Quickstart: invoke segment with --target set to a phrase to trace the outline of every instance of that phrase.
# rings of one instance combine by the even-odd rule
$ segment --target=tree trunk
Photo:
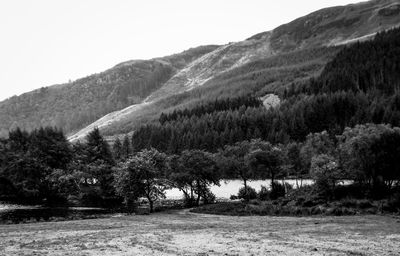
[[[134,200],[130,199],[131,198],[126,198],[125,201],[126,207],[129,214],[131,214],[135,211],[136,207]]]
[[[198,194],[196,201],[196,205],[199,206],[200,200],[200,194]]]
[[[271,171],[271,183],[272,185],[275,181],[275,175],[274,171]]]
[[[288,191],[285,180],[285,178],[284,176],[282,180],[282,184],[283,186],[285,191],[285,195],[286,195]]]
[[[200,189],[200,183],[198,179],[197,181],[197,194],[198,192],[197,198],[196,205],[199,206],[200,199],[200,195],[201,195],[200,191],[201,187]]]
[[[187,192],[185,189],[180,189],[180,192],[181,190],[184,194],[185,198],[189,198],[190,194],[189,196],[188,190]]]
[[[188,202],[190,202],[190,194],[188,188],[187,190],[183,188],[181,189],[180,190],[184,193],[185,199],[185,203],[187,207],[188,205],[187,206]]]
[[[193,186],[194,186],[192,183],[191,188],[191,194],[190,203],[190,207],[192,207],[195,203],[194,190]]]
[[[150,212],[151,214],[153,211],[153,201],[151,197],[151,189],[150,184],[151,183],[147,182],[147,193],[146,191],[148,202],[149,200]]]
[[[154,211],[154,206],[153,208],[154,202],[152,200],[148,199],[149,201],[150,209],[150,213],[153,213]]]
[[[247,187],[247,179],[243,178],[244,183],[245,195],[245,200],[248,201],[249,201],[249,197]]]

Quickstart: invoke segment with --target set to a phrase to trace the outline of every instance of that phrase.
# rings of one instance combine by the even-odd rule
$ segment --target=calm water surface
[[[240,188],[244,186],[243,181],[239,180],[224,180],[220,182],[220,186],[212,186],[211,191],[215,194],[217,198],[222,198],[229,199],[231,195],[237,195]],[[253,187],[258,192],[261,188],[261,186],[265,186],[269,189],[272,180],[256,180],[247,182],[248,186]],[[166,195],[167,199],[180,199],[183,197],[183,193],[178,189],[174,188],[167,191]],[[286,180],[284,181],[290,184],[295,188],[296,186],[296,180]],[[314,182],[311,180],[303,180],[303,185],[309,185]],[[278,182],[282,182],[280,179]],[[300,185],[300,180],[298,180],[298,181]]]
[[[0,224],[4,224],[19,223],[29,221],[38,221],[61,220],[84,219],[91,218],[95,218],[103,216],[110,213],[110,211],[106,209],[96,208],[72,207],[67,208],[65,207],[59,207],[53,208],[37,206],[27,206],[4,204],[0,202]]]

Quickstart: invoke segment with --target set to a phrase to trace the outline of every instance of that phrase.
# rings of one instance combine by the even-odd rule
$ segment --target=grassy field
[[[262,216],[240,217],[207,215],[191,213],[187,210],[158,213],[148,216],[116,216],[111,218],[74,221],[33,223],[29,224],[7,225],[0,225],[0,255],[400,255],[400,218],[385,216],[310,217],[274,217]]]

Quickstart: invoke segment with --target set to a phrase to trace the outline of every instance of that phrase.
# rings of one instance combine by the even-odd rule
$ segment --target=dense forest
[[[342,133],[345,127],[352,127],[358,124],[373,123],[383,123],[400,126],[400,94],[398,90],[400,69],[398,53],[400,49],[400,29],[378,34],[373,41],[351,45],[341,50],[333,60],[327,64],[321,75],[315,79],[311,79],[300,84],[293,83],[291,87],[283,92],[284,100],[279,108],[267,109],[253,96],[249,95],[237,98],[223,98],[189,109],[185,109],[161,115],[159,123],[142,127],[135,132],[132,141],[136,151],[148,147],[152,147],[172,153],[179,152],[185,149],[201,149],[214,151],[227,144],[231,144],[239,141],[259,138],[275,143],[281,143],[286,144],[291,141],[304,141],[308,134],[326,130],[333,136]]]
[[[316,79],[302,85],[294,85],[289,95],[296,91],[309,94],[326,93],[331,93],[341,91],[363,92],[368,93],[372,91],[377,91],[383,94],[390,95],[398,92],[400,87],[399,83],[400,79],[399,69],[400,61],[398,57],[400,53],[399,45],[400,41],[398,30],[394,30],[387,32],[378,33],[373,41],[369,41],[361,43],[356,43],[349,47],[346,47],[338,53],[334,59],[326,65],[321,75]]]
[[[216,99],[234,98],[249,95],[259,97],[272,92],[283,96],[285,88],[289,88],[292,83],[299,83],[319,74],[328,61],[332,59],[341,48],[339,47],[319,47],[321,48],[306,49],[272,56],[253,61],[217,75],[208,81],[202,86],[181,93],[170,95],[144,107],[138,112],[131,115],[127,118],[115,122],[101,129],[105,135],[110,136],[116,134],[127,133],[137,129],[143,124],[157,123],[161,112],[171,112],[177,109],[190,109],[199,105],[204,105]]]

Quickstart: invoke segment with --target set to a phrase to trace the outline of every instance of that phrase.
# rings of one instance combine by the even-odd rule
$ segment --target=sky
[[[106,70],[121,62],[134,59],[148,59],[177,53],[192,47],[210,44],[223,44],[243,40],[255,34],[269,30],[316,10],[326,7],[359,2],[362,0],[229,0],[62,0],[0,0],[0,100],[42,87],[63,83]]]

